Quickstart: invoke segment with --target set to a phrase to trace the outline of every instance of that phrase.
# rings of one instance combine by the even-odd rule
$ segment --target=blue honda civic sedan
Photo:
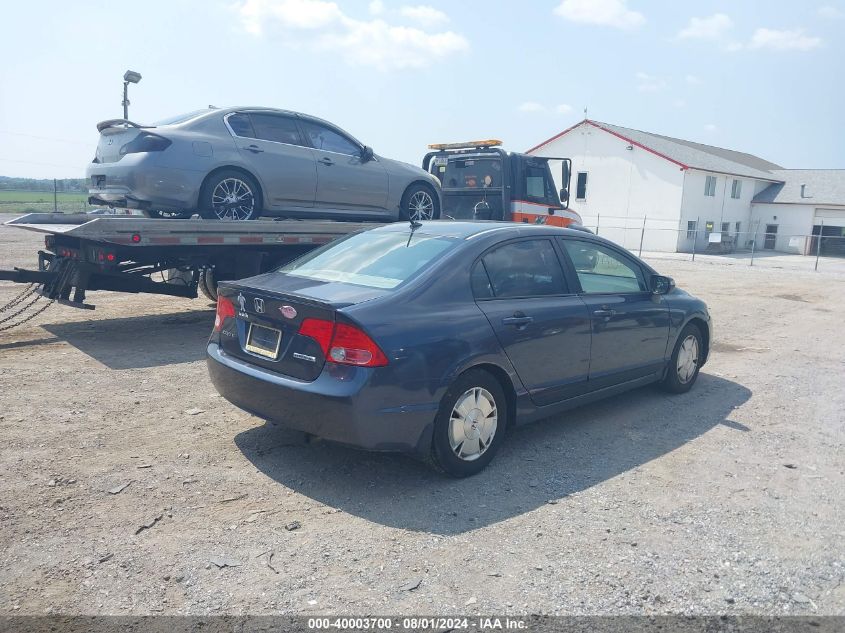
[[[677,394],[690,390],[708,356],[712,326],[706,305],[614,243],[585,232],[546,226],[507,223],[430,221],[413,225],[397,223],[359,232],[322,247],[273,272],[235,282],[221,282],[214,329],[207,348],[209,373],[217,390],[233,404],[260,417],[326,439],[367,449],[416,453],[450,476],[464,477],[479,472],[493,459],[509,427],[550,416],[569,408],[654,382]]]

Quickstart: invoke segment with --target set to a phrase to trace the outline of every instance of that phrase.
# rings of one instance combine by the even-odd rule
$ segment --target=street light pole
[[[141,74],[135,71],[127,70],[123,77],[123,99],[122,103],[123,107],[123,116],[124,120],[128,120],[128,107],[130,103],[128,96],[128,84],[131,83],[137,84],[142,78]]]

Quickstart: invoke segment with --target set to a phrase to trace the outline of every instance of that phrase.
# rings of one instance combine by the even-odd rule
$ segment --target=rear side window
[[[622,255],[600,244],[567,238],[560,241],[574,266],[583,292],[588,294],[627,293],[645,291],[646,287],[642,268]]]
[[[278,115],[252,113],[250,117],[257,138],[259,139],[295,145],[302,145],[301,139],[296,121],[292,118]]]
[[[357,155],[362,151],[360,147],[348,138],[329,128],[312,121],[302,120],[302,124],[308,141],[313,148],[338,153],[350,155]]]
[[[226,120],[233,133],[237,136],[248,138],[255,138],[255,134],[248,114],[240,113],[236,113],[229,116]]]
[[[456,238],[405,232],[380,232],[366,231],[332,243],[314,251],[295,261],[280,268],[279,272],[320,281],[348,283],[372,288],[392,289],[431,265],[458,242]]]
[[[499,247],[486,254],[482,260],[487,273],[494,296],[499,298],[531,297],[566,294],[567,290],[562,269],[552,244],[548,239],[528,240],[510,243]]]

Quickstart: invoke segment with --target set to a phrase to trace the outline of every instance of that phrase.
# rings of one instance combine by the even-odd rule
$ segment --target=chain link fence
[[[668,259],[774,268],[845,273],[845,227],[818,225],[814,226],[811,233],[786,224],[777,225],[757,224],[746,226],[741,222],[685,221],[683,227],[675,220],[597,216],[584,216],[584,224],[597,234],[613,241],[641,257],[655,259]]]

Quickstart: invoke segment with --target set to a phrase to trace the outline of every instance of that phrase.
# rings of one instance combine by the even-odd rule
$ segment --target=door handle
[[[334,161],[327,157],[322,158],[317,161],[326,166],[330,166],[334,164]]]
[[[253,153],[262,153],[264,150],[253,144],[242,149],[249,151]]]
[[[593,316],[609,318],[615,315],[617,311],[610,309],[601,309],[593,311]]]
[[[506,317],[502,319],[502,325],[511,325],[519,327],[523,327],[533,322],[533,317],[523,315],[518,313],[511,317]]]

